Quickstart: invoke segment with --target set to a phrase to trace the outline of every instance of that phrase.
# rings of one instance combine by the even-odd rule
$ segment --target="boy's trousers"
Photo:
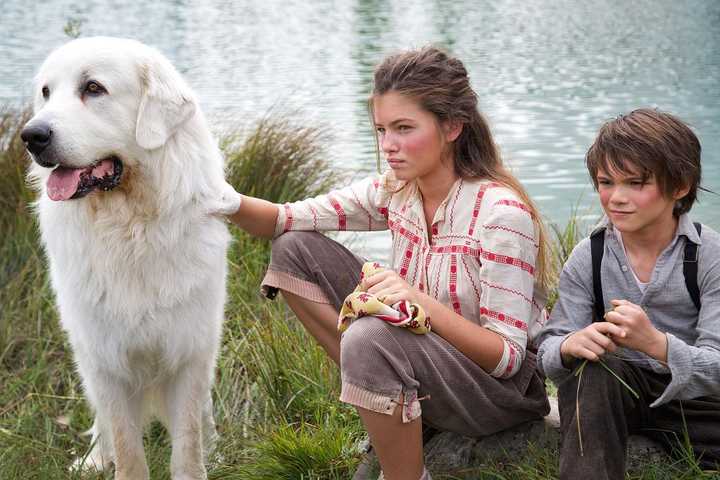
[[[649,408],[650,404],[661,395],[670,380],[670,374],[660,374],[639,368],[610,354],[602,358],[609,367],[638,393],[641,398],[637,399],[623,385],[598,362],[588,362],[582,374],[581,384],[578,395],[578,377],[572,375],[560,385],[558,394],[561,426],[560,479],[624,479],[628,438],[630,434],[639,434],[658,440],[671,453],[679,454],[679,449],[684,448],[686,430],[695,454],[702,468],[716,469],[720,463],[720,397],[702,397],[690,400],[674,400],[655,408]],[[584,456],[581,456],[576,415],[576,398],[579,399],[580,424]]]

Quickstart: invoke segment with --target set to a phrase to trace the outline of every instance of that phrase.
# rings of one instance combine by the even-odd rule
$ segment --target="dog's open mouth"
[[[100,160],[91,166],[82,168],[72,168],[61,166],[56,167],[52,172],[47,182],[47,191],[49,198],[55,201],[61,201],[83,197],[96,189],[107,191],[112,189],[119,185],[123,169],[123,165],[120,159],[114,155]]]

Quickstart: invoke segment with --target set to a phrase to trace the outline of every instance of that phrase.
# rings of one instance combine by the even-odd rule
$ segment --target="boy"
[[[538,339],[540,368],[558,387],[561,430],[560,478],[565,479],[624,479],[627,437],[635,432],[660,440],[669,450],[680,448],[686,428],[695,453],[704,468],[716,468],[720,460],[720,235],[706,226],[694,225],[687,214],[695,200],[701,176],[699,140],[677,117],[651,109],[639,109],[604,124],[586,156],[586,164],[606,216],[591,236],[599,240],[584,239],[575,247],[560,276],[559,298]],[[600,364],[601,360],[639,394],[639,400]],[[589,360],[584,369],[579,390],[579,377],[571,374],[585,359]],[[579,401],[581,446],[576,416],[576,394]],[[592,244],[595,248],[597,278],[593,278]]]

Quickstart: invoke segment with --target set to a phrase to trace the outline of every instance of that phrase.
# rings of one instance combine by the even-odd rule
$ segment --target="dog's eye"
[[[48,99],[50,95],[50,91],[48,87],[47,86],[43,86],[42,89],[42,95],[45,100],[47,100]]]
[[[103,94],[108,92],[100,83],[90,80],[92,81],[88,81],[85,87],[84,93],[92,95],[98,95]]]

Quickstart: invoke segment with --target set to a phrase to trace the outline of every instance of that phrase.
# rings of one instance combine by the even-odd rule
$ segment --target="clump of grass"
[[[287,202],[305,198],[326,192],[338,182],[339,176],[327,161],[323,144],[328,140],[319,128],[311,126],[304,126],[292,121],[288,114],[269,114],[258,121],[246,136],[241,129],[226,133],[221,143],[227,159],[227,179],[241,193],[262,198],[274,202]]]
[[[577,208],[573,208],[570,217],[562,229],[555,223],[551,223],[552,239],[550,247],[552,262],[551,261],[553,273],[551,276],[554,282],[550,285],[546,307],[550,312],[558,298],[557,284],[561,270],[575,247],[578,243],[585,235],[586,226],[582,225],[579,219]]]
[[[31,114],[27,111],[6,109],[0,109],[0,232],[0,334],[0,371],[29,368],[38,360],[33,354],[28,355],[28,346],[40,342],[45,346],[57,347],[55,334],[47,335],[46,320],[53,318],[52,296],[47,284],[44,259],[38,248],[39,238],[36,222],[31,210],[35,194],[25,181],[25,172],[30,161],[19,133]],[[22,385],[16,385],[23,390]]]
[[[20,271],[29,257],[34,253],[37,239],[37,230],[31,212],[30,204],[35,195],[25,181],[25,172],[30,161],[20,136],[21,128],[29,118],[30,113],[4,109],[0,113],[0,229],[3,233],[0,237],[0,256],[3,260],[4,268],[0,270],[0,288],[4,288]]]
[[[355,453],[350,450],[348,441],[359,434],[352,425],[328,429],[325,424],[313,425],[301,422],[299,425],[282,425],[270,432],[257,444],[253,457],[242,470],[243,478],[266,480],[285,479],[289,480],[302,479],[344,479],[349,478],[354,461]]]
[[[301,326],[281,300],[271,302],[259,297],[259,285],[269,258],[269,242],[251,238],[242,231],[234,230],[235,241],[229,255],[230,268],[225,335],[216,388],[219,423],[224,431],[232,434],[223,437],[225,465],[217,469],[223,478],[298,478],[345,478],[357,461],[355,454],[348,451],[361,431],[359,420],[354,410],[338,401],[339,381],[337,369]],[[226,133],[221,143],[226,156],[228,181],[240,192],[278,203],[294,201],[324,193],[339,182],[340,176],[333,171],[327,161],[323,145],[326,140],[320,129],[295,123],[287,114],[264,116],[249,131],[240,129]],[[287,458],[298,460],[293,465]]]

